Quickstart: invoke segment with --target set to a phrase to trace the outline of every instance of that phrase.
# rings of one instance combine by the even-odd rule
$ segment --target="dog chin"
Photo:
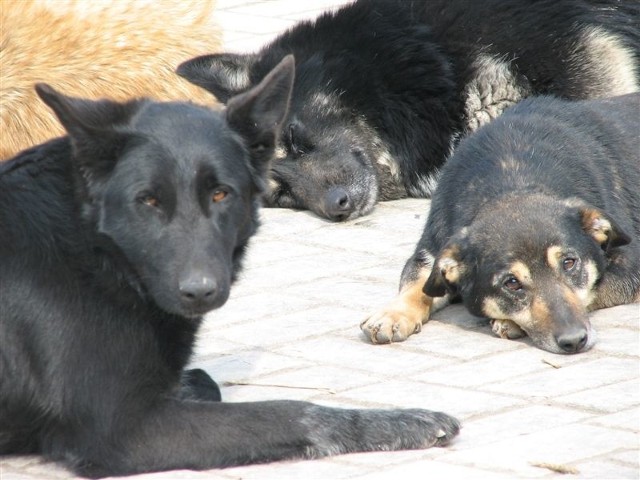
[[[528,335],[535,346],[551,353],[563,355],[571,355],[583,353],[588,351],[595,345],[597,338],[596,331],[589,327],[587,334],[587,341],[583,348],[575,352],[568,352],[563,350],[558,344],[553,337],[535,335],[535,333],[527,332]]]
[[[191,320],[198,320],[208,313],[221,307],[225,304],[229,296],[228,289],[226,292],[222,292],[210,301],[199,305],[184,306],[178,299],[167,302],[165,298],[164,301],[156,298],[156,302],[158,306],[168,313]]]

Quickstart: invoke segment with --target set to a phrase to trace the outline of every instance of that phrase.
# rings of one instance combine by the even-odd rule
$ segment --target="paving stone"
[[[333,336],[326,338],[318,338],[277,348],[276,352],[309,360],[321,364],[326,364],[347,367],[354,370],[371,372],[391,380],[396,377],[401,378],[411,372],[418,372],[444,364],[446,359],[419,354],[404,349],[398,344],[381,346],[373,346],[359,337],[350,338]]]
[[[476,358],[430,371],[416,377],[421,380],[465,387],[499,384],[507,379],[514,378],[518,379],[523,375],[538,372],[542,375],[547,374],[552,375],[553,367],[544,362],[549,361],[556,365],[562,365],[563,360],[573,357],[555,355],[532,348],[519,348],[515,350],[498,351],[481,358]],[[496,339],[496,341],[508,342],[506,340]],[[481,343],[487,341],[483,339]]]
[[[637,405],[640,389],[640,379],[631,380],[619,382],[596,388],[591,388],[587,390],[573,394],[557,397],[553,401],[573,406],[579,406],[584,408],[598,411],[613,412],[624,410]]]
[[[596,416],[589,421],[589,423],[602,426],[629,430],[640,434],[640,407],[634,405],[634,408],[617,412],[612,414]]]
[[[421,333],[400,344],[372,346],[357,325],[395,295],[404,261],[411,255],[427,218],[429,200],[406,199],[378,204],[371,215],[337,225],[309,213],[274,208],[261,210],[262,227],[251,242],[244,269],[225,307],[206,317],[190,367],[206,369],[222,386],[223,399],[234,402],[273,399],[309,400],[336,407],[420,407],[449,412],[464,421],[461,434],[449,447],[407,452],[378,452],[347,455],[312,461],[283,462],[200,472],[182,470],[136,476],[136,480],[202,479],[229,480],[367,479],[480,478],[561,478],[550,470],[531,465],[536,462],[563,464],[577,468],[580,473],[562,478],[640,479],[640,303],[591,312],[590,317],[599,338],[593,350],[577,355],[556,355],[534,348],[529,340],[507,341],[493,337],[486,320],[471,316],[461,305],[452,305],[436,313]],[[218,0],[219,21],[224,31],[226,51],[252,52],[300,19],[313,17],[321,10],[343,4],[350,0]],[[50,480],[75,478],[71,473],[36,456],[8,456],[0,462],[1,480]]]
[[[637,445],[637,436],[631,433],[619,431],[577,423],[553,428],[527,435],[520,436],[516,442],[511,438],[485,445],[459,449],[455,446],[439,458],[439,461],[448,462],[486,469],[510,470],[517,473],[521,478],[539,475],[541,469],[532,465],[537,463],[567,465],[575,467],[577,463],[593,457],[601,456],[613,453],[619,445]],[[612,464],[608,474],[601,478],[617,478],[617,471],[627,471],[626,467],[621,468]]]
[[[472,418],[465,421],[463,427],[463,434],[456,442],[456,448],[460,450],[467,448],[473,448],[478,445],[485,445],[502,442],[510,438],[516,443],[521,436],[556,428],[560,425],[571,425],[591,418],[594,415],[586,411],[567,408],[561,408],[545,405],[525,405],[516,406],[490,415],[483,412],[479,418]]]
[[[414,407],[447,412],[462,420],[473,415],[484,414],[491,412],[495,413],[507,408],[522,404],[522,400],[512,398],[507,395],[499,395],[472,390],[419,383],[420,382],[400,381],[390,379],[382,384],[376,384],[358,388],[341,393],[339,397],[364,402],[376,399],[390,406],[403,407]]]
[[[569,366],[540,373],[529,374],[507,379],[501,382],[485,386],[487,390],[531,397],[546,398],[555,398],[575,392],[586,391],[599,387],[630,379],[638,378],[638,363],[634,360],[611,358],[596,358],[591,361],[589,352],[581,354],[584,361]]]

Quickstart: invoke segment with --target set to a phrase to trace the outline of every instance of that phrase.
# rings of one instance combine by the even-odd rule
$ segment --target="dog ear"
[[[441,252],[436,259],[432,271],[423,288],[423,292],[430,297],[442,297],[449,291],[455,291],[458,282],[464,270],[464,266],[461,259],[461,246],[457,243],[449,243]]]
[[[186,61],[178,66],[176,73],[190,82],[203,88],[212,93],[220,102],[227,103],[231,97],[245,91],[251,87],[250,72],[251,68],[255,62],[256,56],[252,54],[236,54],[225,53],[200,56]]]
[[[134,113],[139,110],[142,101],[134,101],[123,103],[107,100],[92,101],[63,95],[47,84],[38,83],[35,87],[37,93],[44,102],[52,109],[68,133],[72,143],[78,167],[86,180],[90,181],[111,171],[120,153],[132,135],[116,131],[114,127],[127,124]]]
[[[266,177],[269,164],[274,152],[277,137],[287,112],[293,84],[295,67],[293,55],[288,55],[256,86],[246,92],[231,98],[226,109],[226,117],[230,126],[244,138],[249,148],[252,164],[262,178]]]
[[[581,206],[578,209],[583,230],[590,236],[606,251],[611,248],[625,245],[631,243],[631,237],[620,228],[615,221],[600,210],[596,208],[588,206]]]

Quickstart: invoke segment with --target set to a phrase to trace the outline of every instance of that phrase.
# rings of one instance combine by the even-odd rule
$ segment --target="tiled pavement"
[[[301,479],[543,478],[640,479],[640,304],[597,311],[591,317],[600,339],[590,352],[572,356],[555,355],[534,348],[528,342],[495,339],[486,323],[465,313],[460,306],[447,307],[406,343],[383,346],[371,346],[361,334],[357,324],[370,312],[393,296],[404,260],[410,254],[422,228],[428,208],[427,200],[402,200],[378,205],[373,215],[343,224],[330,224],[306,212],[262,210],[263,228],[253,241],[244,272],[225,308],[208,315],[193,364],[206,370],[223,385],[223,398],[228,401],[249,401],[265,399],[306,399],[329,405],[356,407],[421,407],[446,411],[463,420],[463,431],[450,447],[420,451],[356,454],[304,462],[285,462],[202,472],[165,472],[138,477],[158,480],[214,478],[223,480],[258,479],[296,480]],[[221,23],[225,31],[227,50],[250,51],[300,18],[312,17],[323,8],[345,2],[337,0],[219,0]],[[69,479],[69,473],[36,457],[2,459],[0,474],[2,480]],[[564,476],[553,469],[575,471]]]

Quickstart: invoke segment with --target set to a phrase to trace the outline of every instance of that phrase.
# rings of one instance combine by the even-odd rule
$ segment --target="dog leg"
[[[217,384],[204,370],[198,369],[184,370],[181,376],[181,383],[178,397],[185,400],[210,401],[221,401],[221,393]]]
[[[383,308],[366,319],[359,326],[374,344],[378,344],[404,341],[411,335],[421,331],[422,324],[428,321],[430,313],[443,306],[449,301],[446,297],[435,299],[424,294],[423,289],[425,283],[431,272],[433,263],[420,254],[416,254],[408,261],[402,274],[401,287],[399,294]]]
[[[169,399],[144,410],[138,410],[144,415],[131,424],[120,425],[117,432],[110,432],[109,438],[115,441],[117,447],[94,452],[95,458],[86,458],[76,469],[77,473],[92,477],[129,474],[172,469],[202,469],[289,459],[314,458],[350,452],[416,449],[445,445],[458,433],[460,426],[456,419],[445,414],[421,409],[375,410],[340,409],[315,405],[306,402],[284,401],[242,403],[198,402]],[[108,441],[91,437],[91,443],[104,446]]]
[[[515,339],[520,338],[526,336],[526,332],[525,332],[514,322],[510,320],[506,319],[491,319],[490,322],[492,330],[495,334],[501,338],[506,339]]]

